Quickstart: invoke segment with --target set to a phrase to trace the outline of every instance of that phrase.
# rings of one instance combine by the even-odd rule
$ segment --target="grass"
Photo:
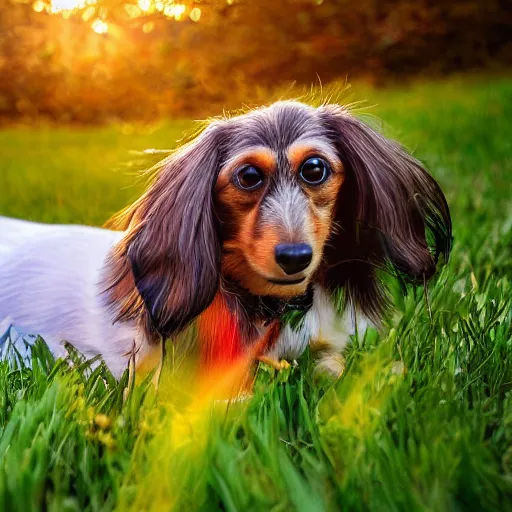
[[[91,372],[78,356],[73,367],[54,361],[41,344],[37,346],[32,369],[0,363],[0,502],[5,510],[193,510],[443,510],[512,510],[512,207],[512,79],[475,80],[455,79],[440,83],[420,83],[405,89],[356,91],[354,98],[369,97],[373,112],[427,164],[446,192],[453,214],[455,245],[450,262],[429,289],[431,318],[421,290],[411,290],[406,297],[396,296],[396,312],[385,333],[368,332],[364,339],[355,339],[347,352],[347,371],[335,386],[320,386],[312,382],[308,355],[295,367],[276,375],[262,367],[253,397],[250,402],[210,407],[197,394],[184,392],[173,379],[157,399],[145,382],[138,386],[126,404],[121,403],[125,379],[118,384],[102,366]],[[169,148],[189,123],[169,122],[147,130],[124,126],[97,129],[19,128],[0,132],[0,213],[43,221],[99,224],[141,192],[133,170],[141,166],[140,156],[129,152],[150,147]]]

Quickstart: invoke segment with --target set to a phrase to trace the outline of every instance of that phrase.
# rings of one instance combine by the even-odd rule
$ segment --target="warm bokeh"
[[[164,116],[185,117],[218,114],[221,110],[268,99],[270,94],[285,94],[292,83],[302,87],[331,81],[363,79],[376,84],[485,68],[500,71],[512,62],[511,21],[504,2],[496,0],[299,0],[2,0],[0,8],[0,121],[42,119],[70,122],[101,123],[121,119],[150,121]]]

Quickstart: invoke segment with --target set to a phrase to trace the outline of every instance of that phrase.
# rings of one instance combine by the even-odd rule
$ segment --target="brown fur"
[[[290,299],[304,294],[312,282],[318,281],[330,290],[342,289],[350,300],[364,313],[378,320],[387,306],[386,294],[378,273],[381,269],[392,269],[406,281],[421,282],[433,276],[439,252],[448,255],[451,242],[451,221],[445,199],[437,184],[419,163],[397,144],[387,139],[340,107],[329,105],[315,109],[295,102],[282,102],[229,119],[217,120],[195,139],[165,160],[156,178],[141,198],[119,216],[118,226],[127,231],[124,239],[111,253],[106,270],[108,297],[119,321],[139,321],[150,338],[169,337],[182,329],[208,307],[225,280],[236,283],[242,292],[236,297],[241,311],[245,310],[244,295]],[[313,249],[313,261],[299,276],[303,281],[297,284],[276,284],[269,281],[289,278],[275,262],[275,245],[283,243],[308,243]],[[312,156],[324,158],[331,170],[329,178],[322,185],[310,186],[299,179],[301,163]],[[252,191],[242,190],[233,180],[234,174],[247,163],[257,167],[265,178],[262,187]],[[428,246],[426,232],[431,232],[434,241]]]

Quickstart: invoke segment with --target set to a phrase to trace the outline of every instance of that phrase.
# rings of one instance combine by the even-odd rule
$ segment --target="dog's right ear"
[[[452,226],[449,208],[442,190],[423,165],[394,141],[390,140],[336,104],[319,108],[320,116],[345,166],[346,178],[338,197],[335,213],[335,223],[338,229],[334,231],[324,253],[325,268],[325,286],[331,290],[344,289],[351,301],[367,316],[377,324],[388,304],[386,289],[377,271],[388,268],[405,282],[423,284],[434,275],[439,255],[443,254],[447,261],[452,245]]]
[[[126,230],[126,235],[110,254],[107,269],[108,296],[115,312],[117,321],[142,320],[147,331],[167,338],[182,329],[211,303],[219,287],[221,250],[217,229],[213,198],[213,189],[219,170],[219,150],[222,127],[220,123],[213,123],[193,141],[179,149],[163,162],[154,182],[138,201],[119,215],[113,224]]]

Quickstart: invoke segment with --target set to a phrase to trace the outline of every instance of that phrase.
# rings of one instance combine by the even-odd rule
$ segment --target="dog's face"
[[[118,320],[143,319],[147,329],[167,337],[183,328],[209,305],[219,290],[224,277],[234,280],[254,295],[290,297],[302,294],[311,282],[317,282],[330,291],[343,290],[346,297],[366,315],[378,320],[386,305],[385,289],[377,274],[378,269],[394,269],[405,280],[423,283],[434,274],[438,253],[449,254],[451,239],[451,223],[448,206],[438,185],[421,164],[394,142],[386,138],[339,106],[327,105],[315,108],[296,102],[280,102],[236,117],[214,121],[192,141],[179,149],[164,162],[155,180],[141,198],[122,214],[118,226],[127,231],[124,239],[112,252],[107,270],[110,301],[115,306]]]
[[[221,222],[222,254],[222,273],[238,282],[253,294],[286,297],[299,295],[305,291],[321,262],[325,244],[331,232],[335,203],[344,180],[344,169],[335,147],[326,135],[316,109],[301,104],[279,103],[266,109],[253,112],[231,120],[226,129],[225,151],[214,189],[215,207]]]

